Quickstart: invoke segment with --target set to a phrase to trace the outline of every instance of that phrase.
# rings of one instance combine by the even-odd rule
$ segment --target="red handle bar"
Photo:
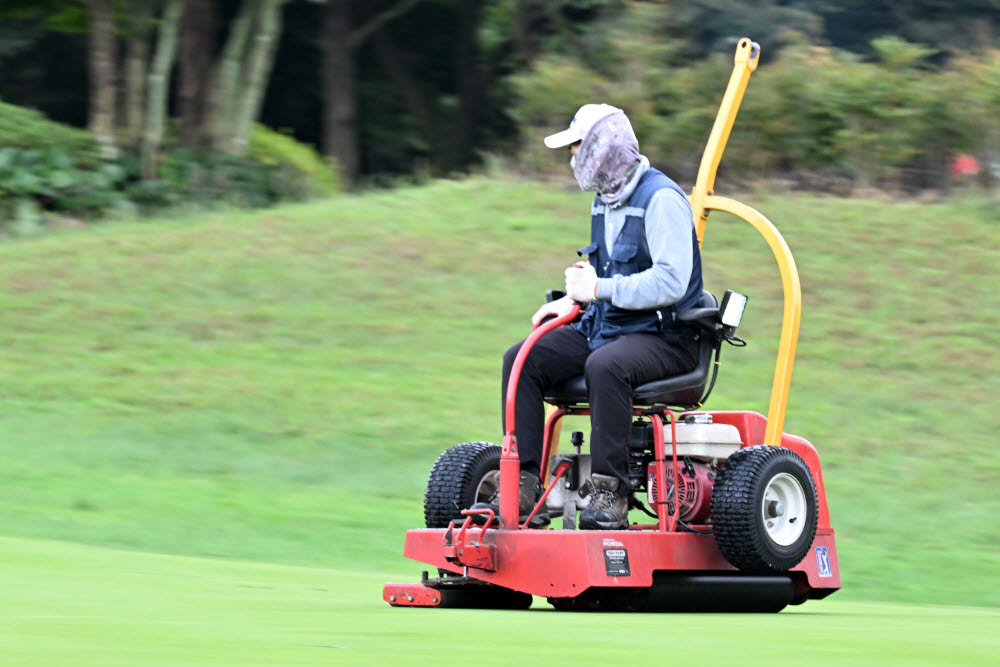
[[[508,382],[507,392],[505,402],[505,415],[506,435],[514,434],[516,393],[520,374],[526,358],[537,341],[549,332],[570,322],[579,314],[580,304],[574,303],[569,312],[565,315],[547,320],[536,327],[522,345],[515,359]]]

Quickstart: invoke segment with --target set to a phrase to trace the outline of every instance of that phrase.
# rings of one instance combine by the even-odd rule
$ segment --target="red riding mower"
[[[386,583],[382,597],[393,606],[527,608],[535,595],[545,597],[556,609],[776,612],[791,604],[822,598],[841,588],[838,565],[818,454],[806,439],[782,432],[799,325],[801,298],[798,277],[790,251],[775,227],[755,209],[712,193],[716,171],[748,81],[758,62],[759,46],[744,37],[738,44],[733,72],[704,154],[691,201],[699,244],[711,209],[732,213],[753,225],[769,244],[778,263],[784,291],[784,313],[768,417],[749,411],[697,412],[714,384],[722,341],[743,344],[735,335],[747,298],[727,291],[720,308],[712,294],[704,292],[701,307],[680,315],[702,329],[699,363],[693,372],[638,386],[634,391],[634,421],[629,449],[629,475],[633,492],[645,492],[656,523],[630,525],[628,531],[575,530],[577,513],[588,503],[590,456],[581,453],[583,433],[572,433],[573,454],[557,454],[561,418],[589,414],[583,376],[554,390],[544,399],[555,407],[546,421],[541,476],[547,486],[530,516],[518,523],[519,466],[514,409],[518,380],[525,359],[539,337],[573,320],[578,311],[543,323],[528,337],[514,363],[506,398],[506,431],[502,448],[486,442],[465,442],[444,452],[433,465],[425,497],[425,529],[408,530],[404,555],[437,568],[437,578],[425,572],[420,584]],[[563,519],[562,530],[529,528],[534,515],[544,508]],[[499,512],[468,509],[499,491]]]

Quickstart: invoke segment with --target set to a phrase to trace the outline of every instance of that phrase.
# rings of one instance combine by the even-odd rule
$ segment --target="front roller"
[[[428,577],[428,572],[424,570],[420,583],[387,583],[383,589],[383,599],[394,607],[429,607],[483,609],[513,609],[522,610],[530,607],[534,598],[529,594],[490,584],[468,577],[455,575],[442,571],[439,578],[432,579]]]

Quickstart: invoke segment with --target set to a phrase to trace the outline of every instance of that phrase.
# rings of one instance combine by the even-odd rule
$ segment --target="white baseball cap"
[[[544,138],[545,145],[550,148],[558,148],[568,146],[583,139],[596,122],[605,117],[614,113],[620,112],[622,110],[607,104],[586,104],[579,109],[567,129]]]

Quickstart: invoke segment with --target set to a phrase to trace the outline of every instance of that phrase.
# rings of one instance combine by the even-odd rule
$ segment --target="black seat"
[[[681,375],[666,378],[641,385],[633,390],[633,404],[638,405],[664,405],[683,408],[698,408],[709,379],[714,352],[721,344],[722,340],[704,331],[699,331],[699,341],[698,362],[694,369]],[[556,405],[579,405],[588,403],[588,396],[585,378],[582,374],[554,388],[545,394],[544,401]],[[718,303],[714,295],[706,290],[702,295],[700,309],[718,309]],[[688,313],[679,313],[679,319],[689,319],[684,316]]]

